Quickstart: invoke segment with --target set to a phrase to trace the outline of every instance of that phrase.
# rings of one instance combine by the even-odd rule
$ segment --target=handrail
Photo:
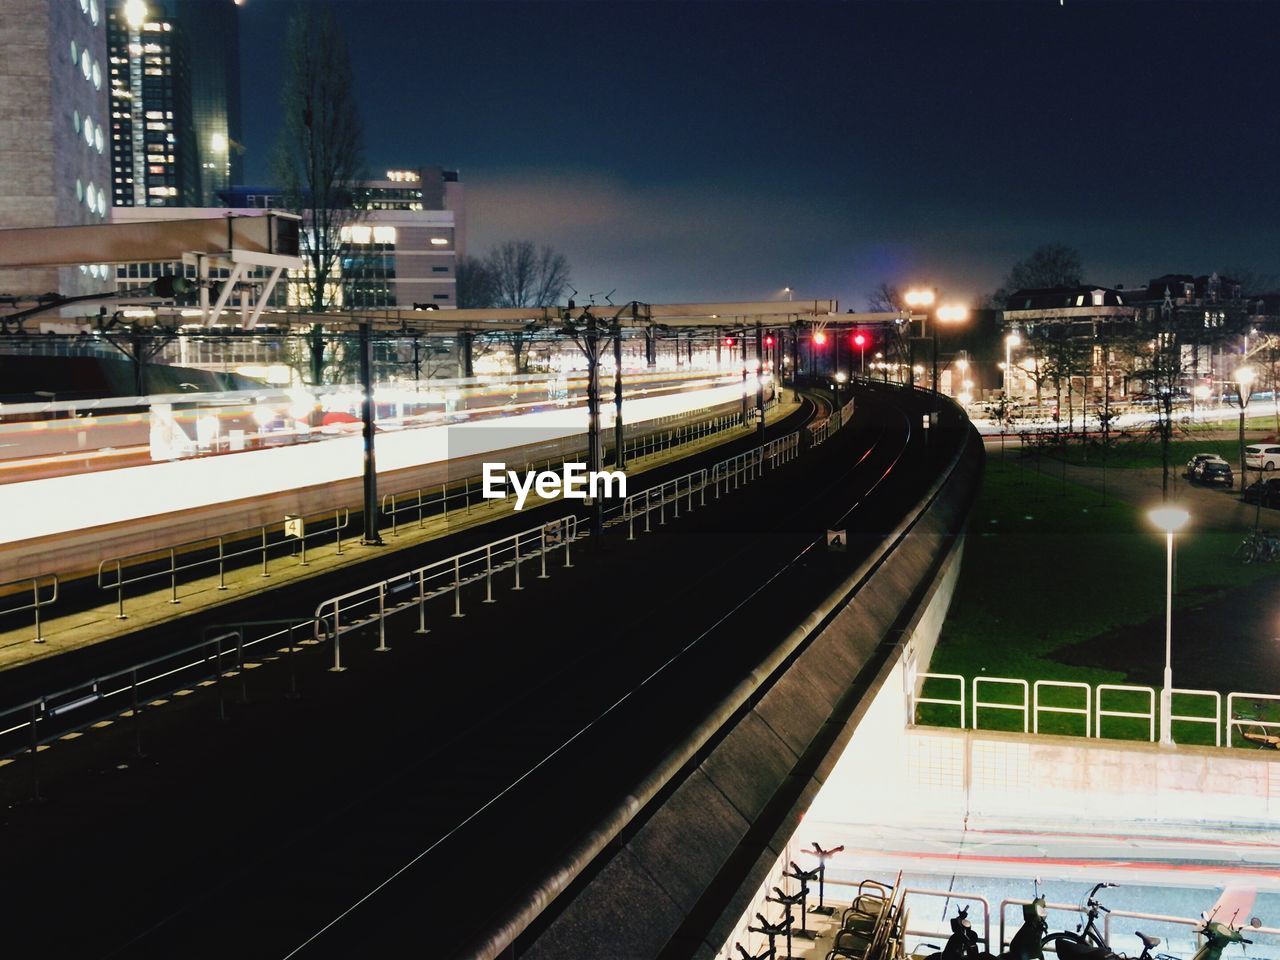
[[[493,602],[492,581],[494,573],[514,566],[516,573],[515,589],[519,588],[520,564],[537,559],[541,562],[539,579],[547,579],[546,558],[550,552],[563,547],[566,567],[572,567],[571,546],[578,538],[578,516],[570,514],[557,520],[530,528],[324,600],[317,605],[312,619],[316,641],[321,641],[321,631],[333,639],[333,663],[330,672],[342,672],[341,639],[344,634],[370,626],[377,626],[379,652],[387,652],[385,625],[388,618],[396,613],[416,607],[419,611],[418,634],[427,633],[425,606],[428,599],[451,593],[454,597],[454,618],[463,617],[461,594],[463,586],[483,580],[486,586],[486,602]],[[395,595],[410,593],[404,600]]]
[[[225,549],[231,535],[221,535],[201,538],[146,551],[104,559],[98,563],[96,581],[99,589],[116,592],[117,609],[116,620],[127,619],[124,603],[124,587],[167,575],[170,583],[170,604],[179,604],[178,585],[180,573],[216,564],[218,575],[218,590],[226,590],[225,575],[226,560],[257,554],[261,558],[263,578],[269,576],[269,549],[296,540],[300,543],[300,566],[307,566],[306,549],[308,539],[331,535],[335,537],[338,555],[342,554],[342,531],[349,526],[350,514],[348,507],[333,511],[333,526],[306,532],[300,537],[287,537],[270,543],[267,531],[277,526],[283,529],[284,523],[260,525],[261,541],[253,546],[229,552]],[[168,557],[168,567],[126,578],[125,571],[133,561],[162,562],[166,553]],[[205,549],[216,548],[216,555],[186,563],[178,564],[178,554],[200,547],[206,545]],[[114,568],[115,580],[107,581],[104,576]],[[319,514],[310,514],[302,519],[313,516],[328,516],[329,510]]]
[[[0,610],[0,616],[24,612],[33,610],[35,635],[32,642],[43,643],[40,609],[56,602],[59,588],[59,579],[56,573],[28,578],[23,578],[0,585],[0,594],[8,595],[7,588],[28,584],[32,587],[32,601],[26,604]],[[41,583],[46,580],[51,580],[51,593],[48,599],[40,599]],[[13,594],[19,594],[16,589]]]
[[[246,649],[288,634],[311,620],[304,619],[265,621],[209,628],[201,641],[101,674],[96,674],[73,685],[42,694],[0,711],[0,758],[35,751],[43,745],[107,719],[126,714],[137,720],[143,707],[203,680],[221,681],[223,658],[234,653],[238,669],[243,672]],[[286,624],[286,628],[246,641],[242,629],[247,625]],[[141,695],[141,689],[174,677],[171,683]],[[235,639],[234,647],[222,645],[224,641]],[[209,636],[216,629],[224,632]]]

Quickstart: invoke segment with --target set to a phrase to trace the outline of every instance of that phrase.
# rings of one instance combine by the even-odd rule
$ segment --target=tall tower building
[[[4,55],[0,60],[0,225],[6,228],[101,223],[106,219],[110,202],[110,169],[107,58],[101,0],[0,0],[0,34],[4,39]],[[108,272],[102,265],[85,265],[80,268],[0,270],[0,293],[19,295],[58,291],[70,295],[100,290]]]
[[[206,206],[219,204],[218,193],[243,182],[242,169],[238,3],[231,0],[182,0],[178,9],[178,26],[189,40],[192,114],[200,161],[200,204]]]
[[[111,72],[113,171],[113,203],[117,206],[200,206],[217,202],[216,193],[230,186],[240,169],[240,125],[237,3],[232,0],[106,0]]]

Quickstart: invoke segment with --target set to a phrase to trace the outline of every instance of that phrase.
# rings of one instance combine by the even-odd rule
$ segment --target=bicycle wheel
[[[1081,948],[1090,948],[1092,945],[1077,933],[1063,931],[1045,935],[1041,941],[1041,949],[1052,946],[1055,952],[1057,951],[1056,942],[1061,940],[1065,940]]]

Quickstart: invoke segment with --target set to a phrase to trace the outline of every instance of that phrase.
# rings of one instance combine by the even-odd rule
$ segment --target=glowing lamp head
[[[968,317],[968,312],[967,308],[961,305],[950,304],[939,307],[937,311],[937,317],[939,321],[952,323],[964,321]]]
[[[908,290],[904,296],[904,300],[907,305],[913,307],[927,307],[932,305],[935,299],[935,295],[933,291],[929,289],[919,288]]]
[[[724,346],[728,347],[732,347],[735,345],[735,341],[733,337],[726,336],[724,339]]]
[[[827,338],[827,336],[824,331],[819,330],[814,332],[813,337],[813,344],[820,346],[825,345]]]
[[[1176,533],[1186,524],[1190,516],[1186,510],[1175,507],[1161,507],[1149,511],[1147,515],[1149,520],[1159,529],[1170,534]]]
[[[1237,368],[1233,374],[1233,379],[1237,384],[1243,388],[1248,388],[1253,384],[1256,378],[1256,371],[1250,366],[1247,365]]]
[[[859,332],[853,336],[853,343],[860,348],[865,346],[867,339],[865,335]]]
[[[1008,334],[1006,338],[1006,344],[1011,347],[1018,347],[1021,343],[1021,337],[1016,331]]]
[[[124,7],[124,14],[126,21],[131,28],[138,29],[145,23],[148,12],[144,0],[126,0]]]
[[[775,342],[774,336],[770,334],[765,336],[763,342],[765,347],[772,347]]]

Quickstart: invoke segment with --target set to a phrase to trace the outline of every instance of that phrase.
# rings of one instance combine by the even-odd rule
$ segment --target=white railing
[[[34,632],[33,643],[43,643],[41,616],[41,609],[55,603],[58,597],[59,579],[55,573],[38,577],[26,578],[0,586],[9,596],[21,598],[27,596],[26,587],[30,588],[31,601],[25,603],[0,609],[0,617],[31,611],[34,619]],[[48,597],[42,597],[42,587],[51,587]]]
[[[695,495],[699,506],[705,506],[709,472],[704,468],[658,484],[626,498],[622,508],[622,519],[628,526],[628,540],[635,540],[635,525],[638,517],[644,520],[644,533],[652,532],[652,515],[657,511],[659,527],[666,524],[668,507],[672,510],[673,519],[679,518],[682,500],[688,513],[694,509]]]
[[[521,590],[521,566],[536,561],[539,566],[538,579],[547,579],[547,556],[558,549],[563,550],[563,567],[572,567],[571,545],[577,538],[577,516],[569,515],[557,520],[537,526],[325,600],[318,604],[313,618],[316,641],[324,635],[333,639],[333,672],[342,672],[341,640],[344,635],[368,627],[377,628],[378,652],[391,650],[386,641],[386,621],[395,614],[416,607],[419,613],[418,634],[427,634],[426,602],[435,597],[452,594],[454,599],[452,617],[465,617],[462,607],[462,587],[483,581],[485,588],[485,603],[494,603],[493,580],[495,573],[510,569],[514,571],[514,590]]]
[[[1155,743],[1160,715],[1159,690],[1150,686],[1047,680],[1029,682],[1024,679],[980,676],[969,681],[960,674],[918,673],[909,691],[908,715],[914,724],[920,705],[931,704],[958,709],[958,727],[965,729],[1008,729],[989,725],[982,728],[981,718],[994,710],[1018,714],[1024,732],[1038,734],[1048,715],[1076,717],[1083,719],[1083,734],[1059,734],[1101,739],[1117,720],[1139,721],[1146,729],[1145,740]],[[1212,729],[1214,746],[1240,747],[1242,740],[1266,746],[1280,746],[1280,695],[1240,692],[1227,693],[1225,714],[1222,695],[1219,691],[1173,687],[1170,720],[1176,734],[1179,725],[1191,724]],[[921,696],[926,680],[946,681],[955,685],[957,696]],[[1206,704],[1207,709],[1193,713],[1175,712],[1180,697]],[[1017,691],[1014,697],[1001,696],[983,691],[992,688]],[[1253,703],[1253,716],[1242,709],[1241,703]],[[1268,713],[1267,703],[1276,705]],[[966,702],[967,691],[972,707]]]
[[[923,704],[934,704],[957,707],[959,711],[959,725],[962,729],[967,727],[966,698],[966,683],[963,675],[940,673],[926,673],[917,673],[916,678],[918,682],[911,692],[911,705],[910,716],[914,720],[916,713],[916,705]],[[919,691],[923,689],[924,682],[929,679],[955,681],[957,685],[958,698],[932,697],[927,697],[920,695]]]

